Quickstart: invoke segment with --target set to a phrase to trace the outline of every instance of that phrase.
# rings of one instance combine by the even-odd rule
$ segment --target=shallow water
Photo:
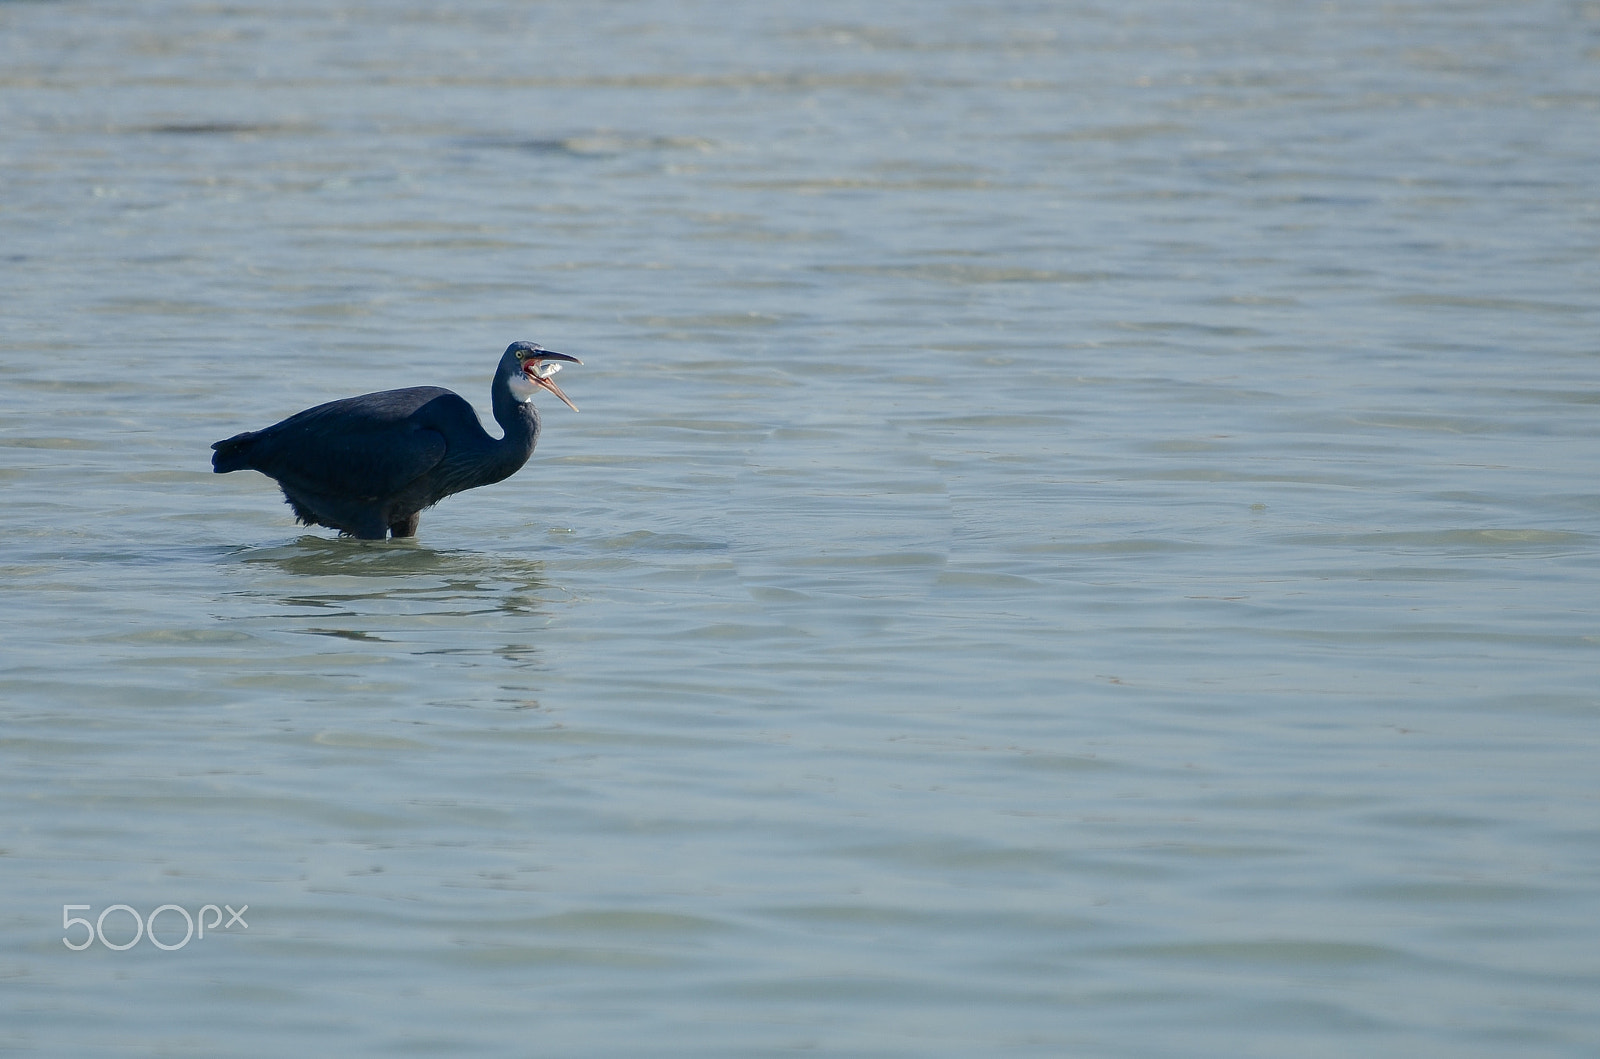
[[[1588,1056],[1600,1044],[1600,13],[1592,4],[0,4],[0,1044],[66,1054]],[[523,473],[423,516],[420,538],[384,545],[297,528],[270,482],[208,473],[209,442],[329,398],[417,383],[449,384],[482,408],[498,351],[528,338],[583,357],[562,385],[583,411],[544,401],[545,436]],[[250,907],[169,952],[144,938],[121,952],[62,917],[98,917],[112,946],[134,937],[131,913]],[[181,915],[152,928],[163,945],[182,939]]]

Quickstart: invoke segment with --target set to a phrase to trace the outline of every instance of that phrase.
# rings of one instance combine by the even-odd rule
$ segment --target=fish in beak
[[[577,357],[542,349],[529,355],[522,364],[522,372],[530,382],[549,391],[574,411],[578,411],[577,407],[553,381],[553,377],[561,368],[564,363],[582,364]]]

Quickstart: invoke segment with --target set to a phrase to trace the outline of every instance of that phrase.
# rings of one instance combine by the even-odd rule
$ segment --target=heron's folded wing
[[[409,401],[372,401],[371,396],[335,402],[309,409],[265,430],[252,446],[253,465],[281,482],[318,493],[363,499],[389,497],[435,467],[449,449],[444,435],[413,420],[416,405]]]

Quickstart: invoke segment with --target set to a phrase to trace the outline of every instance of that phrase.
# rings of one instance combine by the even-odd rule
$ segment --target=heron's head
[[[512,393],[521,402],[528,402],[540,387],[549,391],[575,411],[577,407],[552,380],[564,363],[582,364],[577,357],[545,349],[536,343],[520,341],[508,346],[502,362],[503,366],[513,369],[509,380]]]

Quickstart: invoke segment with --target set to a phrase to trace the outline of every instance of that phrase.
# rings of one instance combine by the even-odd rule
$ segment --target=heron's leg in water
[[[420,512],[414,512],[402,520],[391,523],[389,528],[394,538],[415,537],[420,519]]]

